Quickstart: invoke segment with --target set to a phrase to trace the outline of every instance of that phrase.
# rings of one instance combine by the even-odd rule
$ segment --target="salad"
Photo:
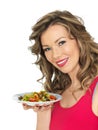
[[[56,96],[53,95],[45,91],[41,91],[39,92],[33,92],[22,95],[24,96],[19,96],[18,99],[22,101],[36,102],[43,102],[48,101],[52,101],[57,99]]]

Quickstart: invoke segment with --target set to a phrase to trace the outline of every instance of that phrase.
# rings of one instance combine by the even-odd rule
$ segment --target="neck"
[[[72,70],[69,74],[70,77],[72,82],[71,87],[76,89],[80,87],[80,82],[77,78],[77,74],[80,68],[78,64],[75,68],[75,69]]]

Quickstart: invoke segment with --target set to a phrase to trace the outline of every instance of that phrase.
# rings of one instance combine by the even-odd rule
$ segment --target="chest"
[[[97,130],[98,126],[98,117],[94,115],[94,113],[92,111],[92,105],[91,107],[92,101],[92,97],[88,94],[85,95],[87,96],[84,95],[80,98],[78,102],[77,102],[73,105],[73,104],[74,100],[71,104],[68,105],[72,105],[73,106],[68,107],[61,107],[62,103],[61,105],[62,102],[58,102],[56,103],[52,113],[51,128],[53,128],[55,123],[56,127],[57,125],[56,129],[52,129],[55,130],[59,130],[58,128],[63,128],[60,130],[65,130],[66,129],[71,130],[75,129],[76,130],[86,130],[84,129],[91,130]],[[70,98],[68,101],[69,101],[72,99]],[[66,104],[68,104],[68,103],[67,101]]]
[[[69,108],[73,106],[78,103],[80,99],[82,99],[85,94],[85,92],[83,91],[78,91],[73,93],[68,91],[67,89],[62,95],[63,98],[62,99],[60,102],[61,107],[65,108]]]

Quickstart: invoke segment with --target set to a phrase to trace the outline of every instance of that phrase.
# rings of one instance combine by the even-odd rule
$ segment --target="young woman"
[[[30,48],[33,54],[37,55],[37,59],[36,63],[40,68],[43,75],[42,79],[45,79],[44,86],[46,91],[61,94],[63,99],[53,104],[46,106],[36,106],[32,107],[25,104],[23,104],[24,109],[34,108],[32,109],[37,112],[37,125],[36,130],[98,130],[98,44],[94,41],[92,37],[87,31],[83,23],[82,19],[74,15],[67,11],[62,11],[56,10],[58,11],[51,12],[42,17],[32,28],[32,33],[30,36],[30,40],[34,40],[34,45]]]

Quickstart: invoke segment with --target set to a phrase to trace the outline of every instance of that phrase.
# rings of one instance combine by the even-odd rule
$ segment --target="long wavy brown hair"
[[[80,52],[79,61],[80,69],[77,75],[77,77],[81,84],[81,88],[79,89],[84,89],[88,87],[91,82],[90,83],[87,81],[92,81],[98,74],[98,45],[87,31],[84,25],[83,20],[79,17],[74,15],[67,11],[61,11],[57,10],[47,14],[38,20],[36,24],[32,27],[32,32],[29,38],[29,40],[33,40],[34,44],[30,47],[32,53],[36,55],[37,57],[35,64],[38,65],[43,75],[40,80],[44,79],[43,82],[46,91],[57,93],[61,94],[61,93],[71,85],[71,80],[68,74],[67,73],[63,73],[56,68],[50,63],[48,61],[45,56],[44,52],[42,48],[41,41],[40,39],[43,32],[50,26],[57,24],[64,26],[68,31],[69,35],[74,37],[77,41],[79,48]]]

